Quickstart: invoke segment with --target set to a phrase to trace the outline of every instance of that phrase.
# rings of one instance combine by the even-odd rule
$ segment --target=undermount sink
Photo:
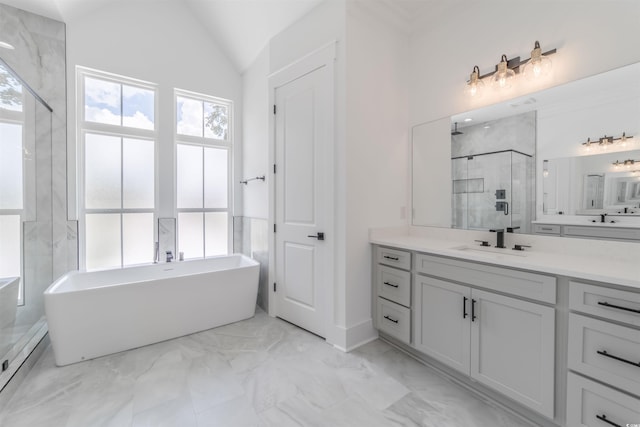
[[[479,245],[463,245],[461,246],[453,247],[452,249],[469,253],[485,255],[489,257],[495,257],[498,255],[504,255],[520,257],[525,257],[528,255],[523,251],[518,251],[507,248],[484,247]]]

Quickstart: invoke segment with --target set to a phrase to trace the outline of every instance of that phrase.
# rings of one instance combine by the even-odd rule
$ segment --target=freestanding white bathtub
[[[91,272],[71,271],[55,281],[44,293],[45,310],[56,364],[62,366],[170,339],[246,319],[254,316],[258,286],[259,263],[242,255],[236,254],[222,257]]]

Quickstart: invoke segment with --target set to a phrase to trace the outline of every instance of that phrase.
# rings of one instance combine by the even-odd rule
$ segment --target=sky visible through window
[[[227,106],[210,102],[178,96],[176,108],[177,116],[177,133],[181,135],[185,135],[223,140],[227,140],[228,136],[228,118],[229,112]]]
[[[139,87],[121,84],[104,80],[86,77],[85,82],[85,121],[152,130],[154,129],[154,91]]]
[[[22,86],[9,70],[0,63],[0,108],[13,111],[22,111],[23,96],[22,93]]]

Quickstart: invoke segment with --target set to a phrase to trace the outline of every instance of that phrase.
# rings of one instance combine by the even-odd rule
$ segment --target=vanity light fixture
[[[636,163],[640,163],[640,160],[628,159],[621,162],[617,160],[615,160],[617,161],[612,163],[616,169],[621,169],[619,168],[623,167],[627,169],[631,169]]]
[[[624,131],[622,135],[618,140],[617,138],[618,144],[622,147],[626,147],[627,145],[627,140],[634,137],[631,136],[627,137],[625,132]]]
[[[510,69],[508,66],[508,62],[507,56],[503,54],[500,62],[497,67],[497,70],[494,74],[492,78],[492,85],[501,89],[509,89],[516,74],[514,70]]]
[[[465,88],[465,93],[469,96],[477,98],[481,97],[484,87],[484,82],[480,78],[480,71],[478,66],[474,66],[473,70],[470,76],[470,80],[466,83]]]
[[[543,54],[538,41],[536,41],[529,60],[526,63],[523,68],[523,75],[529,79],[536,79],[548,75],[551,69],[551,61],[546,54]]]
[[[542,172],[543,178],[547,178],[549,175],[548,164],[548,160],[543,160],[543,174]]]
[[[614,138],[613,136],[604,136],[598,139],[599,140],[591,141],[589,137],[586,142],[581,143],[585,148],[586,152],[590,152],[594,146],[598,147],[602,151],[607,151],[608,147],[613,145],[617,143],[621,147],[626,147],[629,139],[633,138],[633,136],[628,136],[623,132],[622,136],[618,138]]]
[[[465,93],[471,97],[477,97],[481,95],[484,86],[483,79],[491,77],[491,85],[499,89],[508,89],[516,79],[516,76],[521,72],[525,77],[533,79],[547,75],[551,69],[551,61],[548,56],[554,54],[557,50],[553,49],[546,52],[542,52],[539,41],[536,41],[530,58],[521,61],[519,56],[509,59],[503,54],[499,64],[495,66],[495,70],[482,76],[478,66],[474,66],[473,70],[465,86]]]

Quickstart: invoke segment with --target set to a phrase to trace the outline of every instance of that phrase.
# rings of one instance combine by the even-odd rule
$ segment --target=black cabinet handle
[[[468,299],[467,297],[463,297],[463,319],[467,317],[468,315],[467,311],[466,310],[466,304]]]
[[[384,255],[383,258],[395,261],[398,261],[399,259],[398,257],[394,257],[386,255]]]
[[[603,350],[603,351],[598,350],[597,353],[603,356],[625,363],[630,364],[637,367],[640,367],[640,363],[638,363],[613,355],[610,354]]]
[[[622,426],[618,424],[607,419],[605,414],[601,415],[596,415],[596,418],[610,425],[617,427],[622,427]]]
[[[475,315],[475,308],[476,300],[474,299],[472,299],[471,314],[471,318],[472,322],[476,320],[475,319],[478,317]]]
[[[392,322],[397,324],[399,321],[390,317],[391,316],[385,315],[384,318]]]
[[[611,304],[605,301],[599,301],[598,304],[606,307],[611,308],[627,311],[640,314],[640,310],[630,308]]]
[[[394,288],[398,288],[399,286],[399,285],[388,282],[383,282],[383,284]]]

